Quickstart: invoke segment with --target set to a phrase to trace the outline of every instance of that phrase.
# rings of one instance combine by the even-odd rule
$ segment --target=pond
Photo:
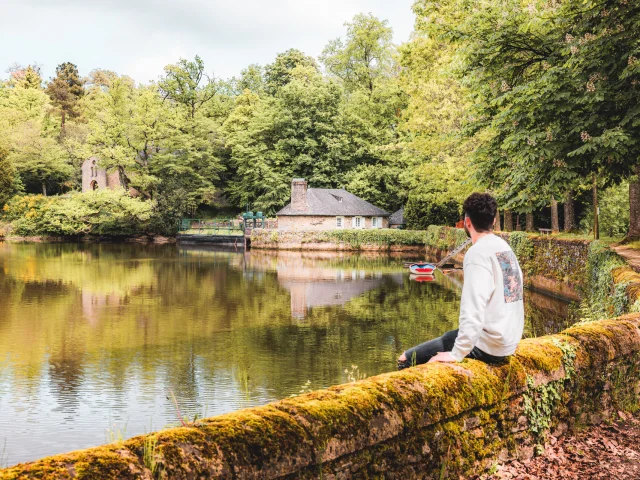
[[[438,275],[433,283],[411,281],[400,257],[321,253],[203,250],[172,246],[36,244],[22,245],[0,243],[0,462],[9,465],[141,434],[179,424],[178,407],[184,417],[212,416],[294,395],[303,390],[318,389],[395,369],[395,358],[406,348],[456,327],[462,277]],[[527,337],[563,330],[567,323],[567,302],[527,291],[526,295]]]

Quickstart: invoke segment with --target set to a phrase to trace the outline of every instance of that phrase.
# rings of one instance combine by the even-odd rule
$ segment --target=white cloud
[[[251,63],[267,64],[279,53],[289,48],[298,48],[316,57],[329,40],[345,33],[344,23],[360,12],[370,12],[382,19],[388,19],[396,34],[396,42],[407,40],[412,27],[413,15],[410,9],[413,0],[397,0],[393,2],[377,0],[97,0],[5,0],[4,15],[0,19],[0,42],[4,46],[0,54],[0,66],[8,66],[13,62],[28,63],[35,60],[43,63],[46,76],[51,76],[58,62],[71,61],[77,64],[83,75],[98,67],[111,69],[141,81],[156,79],[166,64],[175,62],[180,57],[193,58],[197,53],[202,57],[209,70],[214,70],[217,76],[230,77]]]

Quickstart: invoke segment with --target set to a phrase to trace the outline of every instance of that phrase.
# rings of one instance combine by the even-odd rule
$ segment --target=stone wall
[[[169,429],[116,444],[55,456],[0,471],[0,480],[44,478],[114,479],[191,478],[250,479],[305,479],[398,478],[439,479],[481,473],[501,459],[530,457],[551,432],[555,437],[578,426],[602,421],[615,415],[618,410],[637,411],[640,392],[640,315],[635,314],[573,327],[560,334],[522,341],[510,363],[496,368],[471,359],[455,365],[429,364],[311,393],[263,406],[199,421],[187,427]]]
[[[497,233],[508,242],[517,254],[524,276],[525,283],[531,287],[551,295],[573,300],[579,300],[586,285],[587,277],[586,267],[590,241],[559,238],[529,234],[522,232],[501,232]],[[426,243],[427,256],[434,259],[440,259],[456,246],[463,242],[467,235],[462,230],[449,227],[432,226],[427,230]],[[464,251],[453,258],[454,262],[461,265],[464,257]]]
[[[278,229],[283,232],[290,231],[318,231],[335,230],[337,227],[336,216],[314,216],[296,215],[294,216],[284,215],[278,217]],[[343,219],[343,224],[345,229],[352,229],[352,217],[346,215]],[[372,217],[363,217],[364,221],[364,229],[372,229]],[[388,228],[388,217],[382,217],[382,228]]]

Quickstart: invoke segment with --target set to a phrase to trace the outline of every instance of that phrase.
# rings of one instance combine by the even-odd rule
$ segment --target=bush
[[[77,193],[67,196],[45,197],[41,195],[30,195],[15,197],[3,208],[5,220],[12,222],[14,232],[18,235],[28,236],[41,235],[77,235],[86,234],[109,235],[128,235],[145,233],[148,228],[154,203],[131,197],[123,190],[101,190],[83,193]]]
[[[427,228],[425,242],[427,246],[441,250],[445,250],[447,251],[451,250],[465,242],[468,238],[464,230],[463,229],[432,225]]]
[[[434,201],[430,198],[413,196],[408,198],[404,211],[404,216],[408,229],[424,230],[431,225],[441,225],[454,226],[460,219],[460,205],[456,202],[452,200],[441,202]]]
[[[349,244],[353,247],[358,249],[360,245],[407,245],[425,245],[425,232],[421,231],[413,231],[394,229],[369,229],[365,230],[336,230],[314,233],[313,238],[308,241],[315,242],[332,242]]]

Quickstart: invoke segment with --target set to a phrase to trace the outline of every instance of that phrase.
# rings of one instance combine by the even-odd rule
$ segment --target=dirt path
[[[590,428],[573,436],[563,437],[558,440],[552,438],[544,454],[526,462],[514,461],[498,467],[496,474],[474,478],[492,480],[516,479],[520,480],[585,479],[640,480],[640,411],[634,415],[621,413],[623,419],[610,425],[604,424]]]
[[[628,263],[635,271],[640,273],[640,250],[638,249],[630,248],[623,245],[618,246],[612,246],[611,248],[619,255],[625,259]]]

